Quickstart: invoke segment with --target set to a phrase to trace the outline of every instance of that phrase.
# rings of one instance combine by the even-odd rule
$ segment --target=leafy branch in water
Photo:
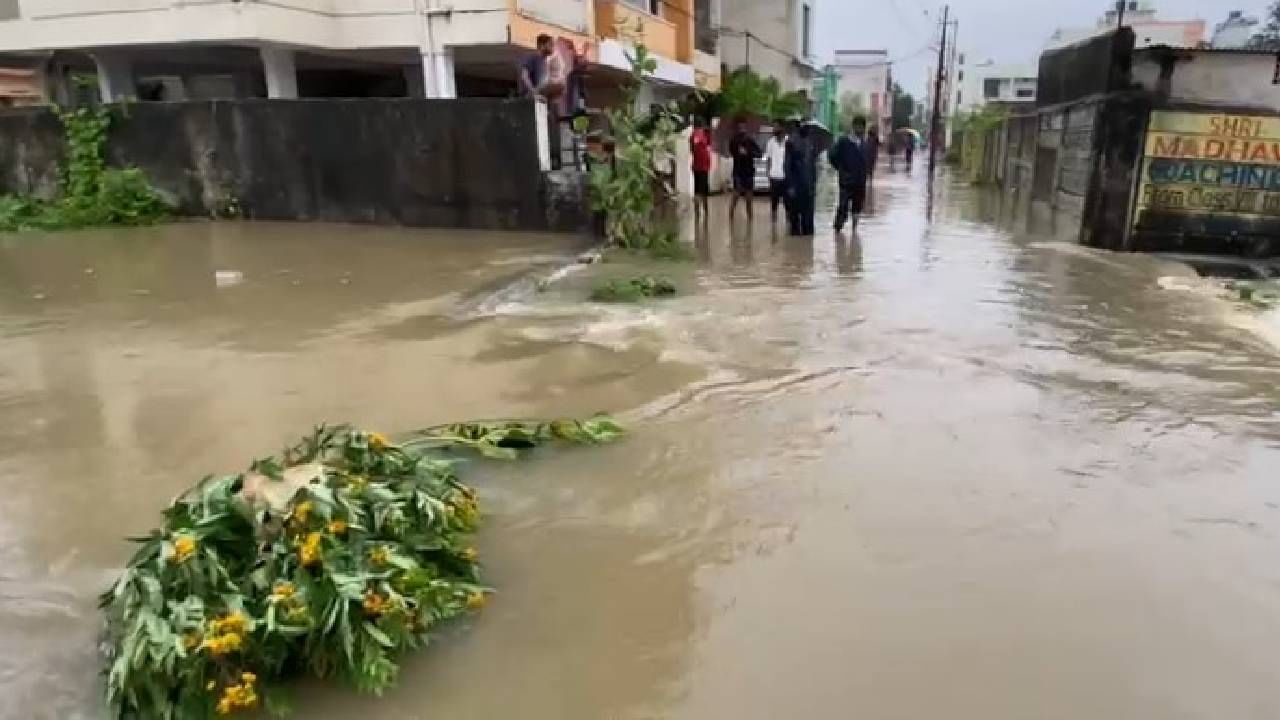
[[[517,449],[555,441],[594,443],[615,439],[622,430],[606,417],[578,421],[465,423],[424,430],[402,444],[347,426],[321,427],[276,458],[255,461],[247,473],[207,478],[165,510],[162,526],[149,534],[114,585],[100,599],[106,618],[105,656],[106,694],[113,718],[199,720],[260,708],[282,710],[271,681],[302,674],[344,679],[360,691],[378,694],[395,682],[403,653],[426,645],[431,631],[443,621],[483,607],[488,591],[478,584],[477,552],[465,543],[481,519],[476,493],[459,480],[447,450],[470,449],[490,457],[514,458]]]
[[[105,148],[112,117],[109,108],[98,106],[68,110],[53,108],[64,130],[65,156],[59,184],[60,196],[52,201],[9,195],[0,196],[0,230],[62,229],[92,226],[151,224],[167,216],[170,210],[138,168],[107,168]]]
[[[675,295],[676,287],[670,280],[646,275],[622,280],[616,279],[607,281],[595,287],[591,294],[591,300],[598,302],[622,303],[631,302],[637,302],[646,298],[665,297]]]
[[[623,86],[623,98],[618,107],[608,113],[615,149],[610,161],[595,164],[590,175],[593,209],[605,213],[606,235],[611,242],[623,248],[660,251],[666,246],[679,243],[673,221],[663,215],[659,206],[669,199],[659,195],[660,170],[669,166],[675,156],[675,143],[681,123],[675,105],[655,106],[642,113],[637,106],[640,91],[646,80],[657,69],[657,62],[643,43],[638,43],[630,56],[631,74]]]

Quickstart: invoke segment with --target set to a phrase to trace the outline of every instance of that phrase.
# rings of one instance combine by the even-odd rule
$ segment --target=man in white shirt
[[[766,144],[765,154],[767,165],[767,175],[770,184],[771,212],[772,222],[777,222],[779,203],[783,203],[789,217],[789,200],[787,196],[787,189],[785,168],[786,146],[787,141],[785,123],[781,120],[776,120],[773,127],[773,134]]]

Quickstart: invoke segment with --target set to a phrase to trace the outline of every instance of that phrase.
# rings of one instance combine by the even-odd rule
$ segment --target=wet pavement
[[[146,230],[0,238],[0,696],[0,718],[99,718],[94,598],[127,558],[122,536],[147,530],[168,498],[205,473],[235,470],[320,421],[349,420],[390,431],[473,417],[616,412],[632,433],[613,447],[545,453],[519,464],[468,468],[490,515],[479,541],[495,602],[407,663],[399,688],[379,701],[311,683],[296,689],[298,717],[390,719],[873,718],[1280,718],[1280,505],[1276,343],[1270,319],[1214,297],[1186,266],[1155,257],[1097,252],[1001,230],[1001,197],[944,183],[929,222],[921,177],[881,171],[870,212],[856,232],[796,239],[771,231],[763,203],[754,223],[727,223],[724,204],[713,206],[711,230],[694,234],[696,262],[673,265],[615,262],[563,271],[578,249],[573,238],[296,225],[184,224]],[[599,278],[633,274],[638,267],[672,276],[682,295],[642,306],[599,306],[581,300]],[[243,272],[243,280],[217,288],[217,270]]]

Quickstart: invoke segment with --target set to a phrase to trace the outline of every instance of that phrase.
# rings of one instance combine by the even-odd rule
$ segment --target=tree
[[[809,111],[809,100],[802,91],[783,92],[777,78],[763,77],[749,68],[738,68],[726,77],[717,98],[709,103],[721,117],[735,117],[756,116],[768,119],[808,116]]]
[[[877,112],[867,110],[864,97],[861,93],[847,91],[841,95],[840,102],[839,117],[840,129],[847,129],[851,124],[854,118],[860,116],[864,117],[870,127],[875,127],[880,120]]]
[[[1280,51],[1280,0],[1276,0],[1270,7],[1268,11],[1266,21],[1261,30],[1252,37],[1250,44],[1253,48]]]
[[[892,124],[894,129],[911,127],[915,104],[913,96],[902,89],[900,85],[894,83],[892,87],[893,98],[892,111]]]

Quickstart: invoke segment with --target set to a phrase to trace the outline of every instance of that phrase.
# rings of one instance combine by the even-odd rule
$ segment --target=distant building
[[[1036,97],[1037,69],[1034,64],[997,64],[990,60],[976,62],[960,63],[956,72],[957,76],[954,85],[953,107],[955,112],[965,114],[981,111],[985,106],[993,104],[1005,106],[1034,105]]]
[[[1239,10],[1234,10],[1229,12],[1227,19],[1216,25],[1210,40],[1210,47],[1216,49],[1230,49],[1243,48],[1248,46],[1259,22],[1257,18],[1247,17]]]
[[[1157,19],[1157,12],[1151,0],[1123,0],[1126,4],[1123,19],[1124,25],[1134,30],[1136,47],[1163,45],[1175,47],[1197,48],[1206,40],[1207,22],[1201,19],[1181,21],[1170,21]],[[1111,6],[1099,19],[1094,27],[1070,27],[1057,29],[1046,44],[1045,49],[1050,50],[1073,44],[1115,29],[1121,20],[1114,2]]]
[[[720,0],[719,51],[724,70],[731,71],[747,66],[763,77],[776,77],[784,91],[802,91],[808,94],[812,92],[812,84],[822,71],[816,59],[815,11],[817,0]]]
[[[892,73],[887,50],[836,50],[833,66],[839,78],[839,96],[843,103],[843,98],[850,94],[860,97],[862,105],[869,115],[879,120],[879,131],[882,137],[887,137],[892,130]]]

